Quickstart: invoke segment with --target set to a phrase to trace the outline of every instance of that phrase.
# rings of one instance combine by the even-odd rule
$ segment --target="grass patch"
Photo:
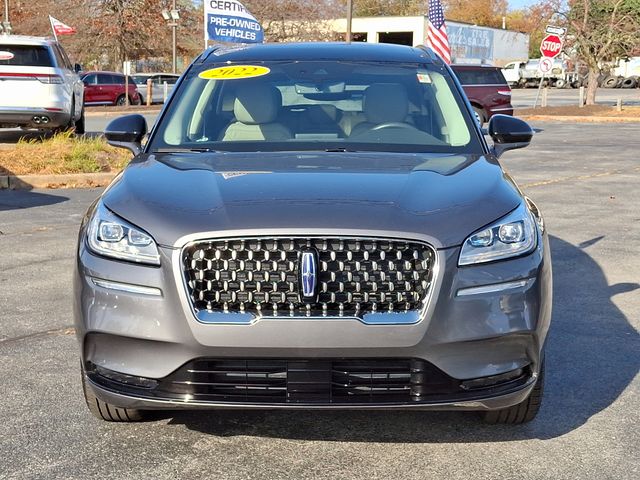
[[[114,172],[121,170],[131,160],[131,155],[128,151],[109,146],[103,138],[94,138],[76,137],[70,132],[62,132],[45,139],[21,139],[13,148],[0,150],[0,175],[55,174]]]

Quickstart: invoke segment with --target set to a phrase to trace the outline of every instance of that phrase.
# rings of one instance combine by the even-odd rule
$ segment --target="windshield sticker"
[[[269,67],[249,65],[236,65],[234,66],[230,66],[220,67],[204,71],[199,74],[199,78],[210,80],[228,80],[252,78],[267,75],[270,71]]]
[[[424,84],[428,84],[432,83],[431,79],[429,74],[425,72],[418,72],[417,75],[418,82]]]
[[[4,51],[0,51],[0,61],[3,60],[10,60],[14,58],[14,54],[11,52]]]

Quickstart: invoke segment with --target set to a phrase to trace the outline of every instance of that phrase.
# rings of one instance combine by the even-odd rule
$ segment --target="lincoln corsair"
[[[497,160],[504,152],[529,145],[533,131],[524,121],[499,114],[490,118],[487,141],[452,70],[426,49],[391,45],[322,43],[211,47],[184,72],[149,135],[144,118],[136,114],[114,119],[105,132],[110,144],[130,149],[135,158],[91,206],[80,228],[75,276],[75,317],[85,398],[92,413],[109,421],[135,421],[153,409],[396,409],[477,410],[491,423],[519,423],[531,420],[540,408],[544,373],[544,347],[551,314],[551,261],[544,221],[534,202],[522,193]]]

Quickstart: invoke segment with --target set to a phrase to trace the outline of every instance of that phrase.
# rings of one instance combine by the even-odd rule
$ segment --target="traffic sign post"
[[[543,38],[541,42],[540,51],[543,57],[554,58],[558,56],[561,53],[563,44],[562,39],[558,35],[550,34]]]
[[[543,74],[547,74],[548,73],[552,70],[553,66],[553,60],[548,57],[544,57],[540,59],[540,60],[538,68]]]
[[[551,71],[553,67],[553,59],[560,55],[562,51],[564,34],[566,33],[566,29],[562,27],[547,26],[546,31],[547,35],[543,39],[540,46],[540,50],[542,57],[539,64],[539,69],[542,73],[539,87],[534,104],[533,108],[536,108],[539,100],[540,92],[544,85],[545,75]]]

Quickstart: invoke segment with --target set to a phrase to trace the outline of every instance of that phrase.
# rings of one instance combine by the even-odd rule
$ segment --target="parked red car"
[[[87,72],[81,75],[82,80],[85,86],[84,93],[84,99],[85,105],[125,105],[126,101],[125,90],[125,77],[122,73],[101,71],[99,72]],[[141,104],[141,99],[135,83],[131,77],[128,78],[128,88],[129,104]]]
[[[511,103],[511,89],[504,77],[500,68],[483,65],[452,65],[452,68],[461,84],[473,108],[480,123],[483,124],[489,120],[494,114],[500,114],[513,115],[513,107]]]

